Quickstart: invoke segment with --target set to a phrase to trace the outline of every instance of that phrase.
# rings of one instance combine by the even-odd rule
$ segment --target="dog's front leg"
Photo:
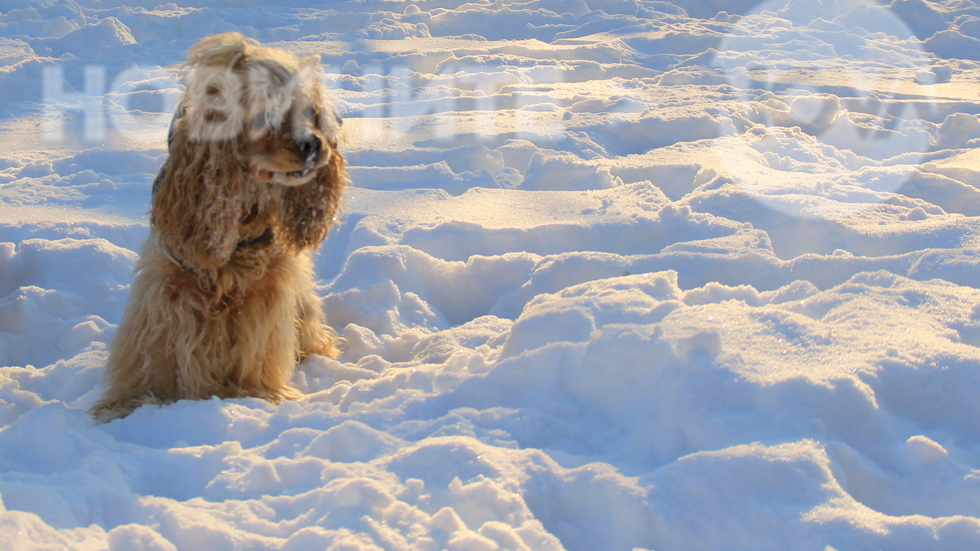
[[[108,388],[102,398],[92,407],[91,413],[99,423],[123,417],[144,404],[173,402],[177,395],[174,348],[167,338],[174,325],[173,317],[160,308],[168,296],[167,274],[175,269],[149,242],[137,266],[138,272],[131,293],[129,303],[110,348],[105,377]]]

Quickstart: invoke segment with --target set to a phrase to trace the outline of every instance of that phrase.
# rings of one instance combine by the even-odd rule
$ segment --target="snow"
[[[10,0],[0,15],[0,545],[5,550],[610,550],[971,550],[980,548],[980,232],[979,6],[970,0],[808,1],[495,0],[345,1],[314,7],[291,0],[246,4],[224,1]],[[257,399],[183,401],[96,426],[85,412],[103,390],[102,372],[148,228],[149,187],[166,153],[166,131],[180,85],[174,76],[187,48],[204,35],[232,30],[321,61],[347,134],[352,180],[343,218],[315,258],[328,320],[346,342],[341,358],[306,358],[292,380],[304,397],[276,406]]]

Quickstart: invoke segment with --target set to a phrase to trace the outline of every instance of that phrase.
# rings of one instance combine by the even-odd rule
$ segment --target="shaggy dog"
[[[170,153],[153,184],[151,231],[138,264],[130,301],[112,344],[106,368],[107,390],[90,411],[99,423],[122,417],[144,404],[166,404],[177,400],[255,396],[275,402],[299,396],[288,384],[297,361],[308,354],[334,355],[335,351],[313,283],[311,254],[326,236],[347,183],[343,158],[337,149],[341,124],[321,83],[318,59],[299,59],[289,53],[264,46],[235,32],[204,38],[189,51],[185,67],[185,91],[173,120],[168,140]]]

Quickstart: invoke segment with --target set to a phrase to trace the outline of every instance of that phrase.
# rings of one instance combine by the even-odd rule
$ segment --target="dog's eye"
[[[206,94],[209,96],[216,96],[216,95],[220,94],[220,90],[218,87],[214,86],[208,86],[206,89]]]

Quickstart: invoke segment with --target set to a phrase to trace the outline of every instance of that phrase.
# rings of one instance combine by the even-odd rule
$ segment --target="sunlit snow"
[[[0,8],[0,366],[0,550],[378,550],[463,551],[980,550],[980,220],[980,7],[973,0],[732,0],[338,1],[311,8],[303,1],[6,0]],[[304,397],[277,406],[255,399],[192,401],[142,408],[126,418],[96,427],[86,412],[101,392],[107,346],[116,331],[148,224],[150,186],[166,153],[166,136],[185,50],[204,35],[233,30],[302,55],[318,55],[344,125],[352,181],[343,216],[315,259],[329,322],[346,342],[341,358],[306,358],[292,380]]]

